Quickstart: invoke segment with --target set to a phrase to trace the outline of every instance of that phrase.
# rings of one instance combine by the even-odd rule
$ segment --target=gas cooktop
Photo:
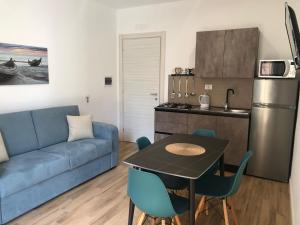
[[[174,103],[165,103],[160,105],[156,108],[163,108],[178,109],[191,109],[192,107],[192,105],[190,104]]]

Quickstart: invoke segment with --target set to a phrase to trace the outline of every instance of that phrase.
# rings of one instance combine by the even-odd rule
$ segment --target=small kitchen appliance
[[[206,94],[202,95],[200,95],[199,98],[200,109],[209,109],[210,103],[210,97]]]
[[[259,66],[259,70],[258,77],[261,78],[295,78],[296,74],[296,70],[294,61],[292,60],[260,60]]]

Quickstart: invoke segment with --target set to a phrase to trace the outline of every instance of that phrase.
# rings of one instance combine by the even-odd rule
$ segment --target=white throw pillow
[[[91,115],[75,116],[73,116],[67,115],[67,119],[69,127],[69,136],[68,140],[69,142],[81,139],[90,138],[94,138],[93,131],[92,120]]]
[[[10,160],[9,159],[9,155],[8,157],[7,151],[2,137],[1,131],[0,133],[0,163],[6,161]]]

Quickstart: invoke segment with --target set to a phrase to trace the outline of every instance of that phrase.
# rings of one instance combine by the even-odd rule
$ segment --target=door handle
[[[151,96],[158,96],[158,94],[156,93],[150,93]]]

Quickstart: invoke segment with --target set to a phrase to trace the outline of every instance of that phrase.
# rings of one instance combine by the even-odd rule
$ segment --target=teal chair
[[[176,221],[176,223],[180,225],[181,223],[178,215],[181,215],[189,209],[189,203],[188,199],[169,193],[160,178],[156,175],[152,173],[131,168],[129,168],[128,181],[128,195],[136,206],[143,212],[138,221],[139,225],[143,224],[144,219],[146,215],[151,215],[154,225],[156,218],[162,218],[162,224],[165,224],[166,218],[171,218]]]
[[[150,140],[146,137],[145,138],[144,136],[139,138],[136,140],[137,146],[138,144],[138,149],[141,150],[145,149],[147,146],[151,145],[151,144]]]
[[[201,136],[210,137],[216,137],[216,132],[213,130],[200,128],[196,130],[193,132],[193,135]]]
[[[182,178],[160,173],[155,173],[156,175],[160,177],[160,178],[168,189],[176,190],[180,190],[185,189],[188,185],[188,180]],[[136,140],[136,141],[139,150],[144,150],[147,146],[151,145],[151,144],[150,140],[146,137],[141,137]]]
[[[213,130],[205,129],[201,128],[196,130],[192,133],[194,135],[208,137],[216,137],[216,132]],[[218,161],[212,165],[209,169],[203,176],[210,174],[216,174],[219,168],[219,161]]]
[[[227,208],[229,208],[232,214],[234,221],[236,225],[238,224],[237,218],[234,210],[232,206],[232,202],[228,198],[233,195],[238,191],[244,171],[248,161],[252,155],[252,151],[245,152],[245,154],[241,162],[238,170],[236,174],[232,176],[226,177],[219,176],[211,174],[211,175],[204,176],[197,180],[195,189],[197,194],[202,195],[202,197],[197,208],[195,216],[197,218],[199,214],[203,209],[205,202],[206,197],[211,197],[215,198],[222,199],[224,215],[225,223],[227,225],[229,225],[228,215]]]

